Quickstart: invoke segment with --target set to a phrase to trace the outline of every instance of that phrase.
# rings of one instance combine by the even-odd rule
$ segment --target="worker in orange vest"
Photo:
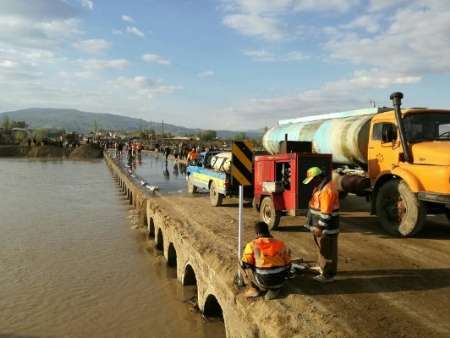
[[[189,153],[187,158],[187,162],[193,161],[198,159],[198,154],[195,148],[195,146]]]
[[[248,298],[253,298],[259,296],[262,292],[267,291],[264,297],[267,300],[276,298],[290,270],[290,251],[281,240],[274,239],[270,233],[267,224],[263,222],[257,222],[255,225],[256,239],[248,243],[245,247],[241,263],[241,267],[244,271],[244,281],[249,287],[244,295]]]
[[[317,245],[319,250],[318,267],[314,268],[320,273],[314,279],[320,282],[332,282],[337,272],[338,254],[339,213],[339,194],[332,180],[322,173],[321,169],[317,167],[312,167],[307,170],[306,177],[302,184],[310,184],[314,187],[311,199],[310,199],[306,225],[313,232],[314,240]]]

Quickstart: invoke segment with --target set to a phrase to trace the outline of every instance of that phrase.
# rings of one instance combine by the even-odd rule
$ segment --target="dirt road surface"
[[[378,229],[376,218],[368,213],[368,205],[359,198],[350,196],[341,204],[341,232],[339,238],[339,273],[335,283],[323,285],[312,280],[312,274],[305,274],[289,280],[281,298],[275,301],[274,308],[285,310],[286,318],[272,318],[270,313],[260,317],[282,327],[284,319],[291,326],[298,324],[296,328],[285,336],[376,337],[450,337],[450,227],[445,217],[429,217],[423,232],[415,238],[391,238]],[[237,229],[238,210],[236,201],[232,199],[225,200],[224,206],[215,208],[210,206],[208,195],[198,194],[193,196],[183,195],[159,196],[160,203],[176,218],[186,218],[204,232],[199,240],[209,240],[215,252],[223,256],[223,264],[236,264]],[[294,259],[302,258],[306,261],[315,261],[317,253],[312,235],[303,228],[304,217],[284,217],[279,230],[273,232],[274,237],[284,240],[292,251]],[[258,213],[248,206],[245,211],[245,242],[254,239],[252,225],[258,218]],[[259,300],[249,305],[249,310],[258,311]],[[320,328],[316,333],[313,328]]]

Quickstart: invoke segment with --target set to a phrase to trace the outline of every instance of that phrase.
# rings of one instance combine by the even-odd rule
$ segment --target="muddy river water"
[[[128,203],[119,193],[104,162],[39,161],[0,159],[0,337],[225,337],[222,322],[205,322],[186,301],[190,296],[176,280],[174,271],[166,267],[164,259],[153,250],[148,251],[143,235],[132,229]]]

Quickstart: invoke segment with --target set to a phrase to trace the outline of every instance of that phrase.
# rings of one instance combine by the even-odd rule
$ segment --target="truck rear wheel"
[[[407,184],[401,180],[391,180],[386,183],[379,189],[376,200],[376,213],[379,219],[382,228],[391,235],[408,237],[417,234],[422,228],[424,224],[426,214],[424,206],[422,202],[418,200],[414,193],[412,193]]]
[[[210,202],[212,206],[221,206],[222,204],[224,195],[218,192],[216,185],[213,181],[210,186]]]
[[[270,197],[265,197],[262,201],[260,205],[260,220],[267,224],[269,228],[269,230],[273,230],[277,229],[280,221],[281,215],[280,211],[276,211],[274,206],[273,201]]]
[[[191,178],[189,175],[187,182],[187,189],[189,194],[193,194],[197,192],[197,187],[193,185],[193,183]]]

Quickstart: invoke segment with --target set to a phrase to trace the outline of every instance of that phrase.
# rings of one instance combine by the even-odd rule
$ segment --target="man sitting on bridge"
[[[268,300],[276,298],[290,270],[290,251],[286,247],[283,241],[274,239],[270,233],[267,224],[258,221],[255,225],[255,230],[257,238],[247,244],[244,250],[241,266],[244,271],[245,278],[245,283],[250,286],[244,295],[248,298],[253,298],[259,296],[262,292],[267,291],[264,299]],[[249,271],[249,275],[247,275],[246,271]]]

